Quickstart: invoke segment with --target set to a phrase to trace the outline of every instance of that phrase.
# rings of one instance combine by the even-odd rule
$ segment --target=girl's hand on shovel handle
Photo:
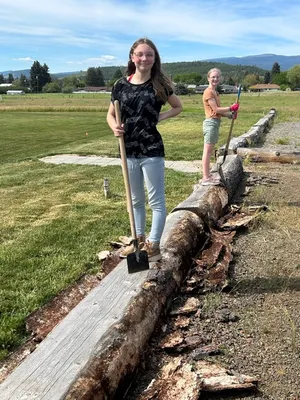
[[[120,107],[119,102],[116,100],[114,103],[114,112],[116,121],[116,125],[112,128],[113,132],[116,137],[119,137],[124,135],[124,124],[122,124],[121,120]]]
[[[122,125],[115,124],[117,125],[113,128],[113,132],[116,137],[119,137],[124,135],[124,127],[123,123]]]
[[[230,111],[237,112],[239,109],[239,103],[235,103],[230,106]]]

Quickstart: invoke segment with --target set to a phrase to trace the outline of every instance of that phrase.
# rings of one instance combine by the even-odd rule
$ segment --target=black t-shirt
[[[122,78],[115,83],[112,91],[111,101],[118,100],[120,104],[121,118],[125,132],[124,139],[126,152],[126,156],[130,158],[155,157],[164,157],[165,153],[162,138],[156,127],[163,102],[156,97],[153,86],[150,80],[142,84],[134,84],[130,82],[125,78]]]

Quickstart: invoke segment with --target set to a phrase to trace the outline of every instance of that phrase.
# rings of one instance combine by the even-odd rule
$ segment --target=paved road
[[[115,158],[96,156],[82,156],[71,154],[62,154],[60,155],[50,156],[42,158],[39,160],[47,163],[60,164],[70,164],[93,165],[106,166],[121,165],[121,161],[119,158]],[[165,161],[165,167],[171,169],[187,173],[194,173],[198,172],[201,165],[201,160],[196,160],[194,161]]]

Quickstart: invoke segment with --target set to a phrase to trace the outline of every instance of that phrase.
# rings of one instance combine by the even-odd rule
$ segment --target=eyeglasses
[[[153,53],[140,53],[142,52],[136,53],[135,52],[133,53],[136,57],[141,58],[143,58],[144,55],[145,57],[151,59],[155,57],[155,54]]]

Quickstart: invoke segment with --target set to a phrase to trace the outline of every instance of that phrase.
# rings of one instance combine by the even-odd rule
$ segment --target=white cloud
[[[20,61],[31,62],[35,62],[33,61],[35,60],[30,57],[18,57],[20,58],[15,58],[16,61]]]
[[[81,65],[84,66],[92,67],[113,65],[117,65],[117,61],[116,57],[108,55],[104,55],[102,56],[93,58],[89,58],[81,61],[67,61],[67,64]]]
[[[84,65],[93,62],[103,65],[127,63],[128,51],[133,41],[142,36],[148,36],[157,44],[164,61],[171,60],[175,61],[211,58],[215,57],[269,53],[292,55],[299,54],[299,32],[300,6],[297,0],[290,0],[285,3],[280,0],[255,0],[251,2],[242,0],[236,3],[228,0],[221,0],[217,2],[209,2],[202,0],[191,0],[186,3],[174,0],[125,0],[87,0],[83,2],[79,0],[53,0],[49,2],[38,2],[31,0],[1,0],[0,31],[0,44],[5,50],[5,61],[16,59],[25,51],[38,59],[43,55],[56,64],[71,62]],[[111,59],[101,55],[92,61],[93,55],[100,54],[110,54]]]

